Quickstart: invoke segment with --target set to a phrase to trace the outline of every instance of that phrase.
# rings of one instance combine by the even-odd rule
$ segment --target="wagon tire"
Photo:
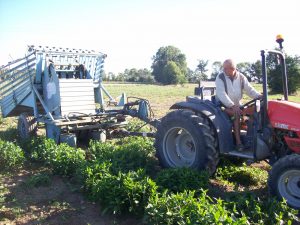
[[[283,197],[286,200],[288,205],[296,209],[300,209],[300,155],[294,154],[283,157],[280,159],[273,165],[271,170],[269,174],[268,183],[269,190],[271,195],[276,196],[280,201]]]
[[[201,170],[206,170],[211,176],[216,170],[219,159],[219,155],[217,149],[215,134],[213,126],[207,117],[203,115],[198,115],[189,110],[177,110],[169,113],[164,117],[162,119],[157,129],[155,140],[156,154],[161,165],[166,168],[179,167],[186,167]]]
[[[17,131],[18,129],[18,134],[21,140],[23,140],[27,139],[36,135],[37,131],[37,124],[36,119],[32,116],[30,116],[26,113],[21,113],[18,119],[18,124]]]

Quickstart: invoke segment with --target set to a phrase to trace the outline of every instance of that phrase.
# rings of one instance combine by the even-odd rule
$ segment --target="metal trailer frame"
[[[127,124],[126,118],[130,115],[141,119],[150,123],[149,114],[148,101],[139,99],[129,104],[123,93],[118,104],[105,88],[102,83],[103,66],[106,55],[100,52],[78,49],[35,46],[29,45],[27,53],[25,57],[11,62],[4,66],[0,67],[0,104],[3,117],[19,116],[18,127],[19,134],[21,138],[26,138],[36,131],[33,125],[37,122],[45,124],[46,132],[46,137],[54,139],[57,143],[66,142],[71,145],[76,145],[78,134],[85,131],[84,136],[102,140],[113,134],[115,129],[123,127]],[[108,102],[104,102],[104,94],[108,96]],[[130,131],[124,133],[130,136]],[[114,107],[107,108],[108,105]],[[135,135],[141,135],[135,132]],[[136,105],[138,109],[134,108]]]

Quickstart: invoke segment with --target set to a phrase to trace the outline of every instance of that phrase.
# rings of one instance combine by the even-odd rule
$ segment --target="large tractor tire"
[[[18,125],[17,130],[18,128],[18,134],[20,138],[21,139],[23,140],[31,137],[36,135],[37,129],[37,124],[36,119],[32,116],[30,116],[26,113],[21,113],[18,119]]]
[[[167,168],[174,167],[184,167],[193,168],[201,170],[207,170],[211,174],[215,173],[219,158],[218,152],[216,148],[217,144],[214,135],[214,130],[209,120],[205,116],[197,115],[193,112],[188,110],[177,110],[171,112],[164,117],[157,129],[155,144],[157,151],[157,156],[162,166]]]
[[[269,189],[271,194],[278,197],[280,199],[284,198],[287,202],[288,205],[296,209],[300,209],[300,155],[292,154],[294,155],[289,155],[282,158],[277,161],[273,166],[270,172],[268,182]]]

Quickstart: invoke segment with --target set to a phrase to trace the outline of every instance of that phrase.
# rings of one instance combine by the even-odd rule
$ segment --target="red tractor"
[[[232,131],[232,122],[212,95],[210,100],[203,97],[203,93],[209,91],[213,92],[213,89],[202,87],[196,91],[202,96],[189,96],[186,101],[177,103],[171,106],[171,109],[175,109],[162,118],[157,128],[155,145],[157,150],[157,155],[163,167],[187,167],[207,170],[211,175],[215,172],[217,167],[220,155],[228,155],[246,159],[249,162],[255,162],[263,160],[267,160],[272,166],[269,176],[268,182],[270,193],[280,198],[284,198],[291,207],[300,209],[300,104],[288,101],[288,94],[286,66],[284,54],[280,51],[276,50],[261,50],[263,87],[263,98],[251,100],[241,107],[247,107],[254,106],[255,111],[251,119],[241,131],[241,136],[243,144],[248,147],[245,151],[239,152],[235,150],[234,137]],[[266,58],[266,54],[274,54],[279,57],[282,70],[282,75],[284,100],[268,100]],[[282,45],[283,39],[278,35],[277,40],[282,50]]]

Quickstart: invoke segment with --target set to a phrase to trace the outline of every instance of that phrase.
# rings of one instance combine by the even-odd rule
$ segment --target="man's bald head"
[[[236,73],[236,66],[233,60],[231,59],[226,59],[223,63],[223,70],[226,74],[227,75],[231,77],[234,77]]]

